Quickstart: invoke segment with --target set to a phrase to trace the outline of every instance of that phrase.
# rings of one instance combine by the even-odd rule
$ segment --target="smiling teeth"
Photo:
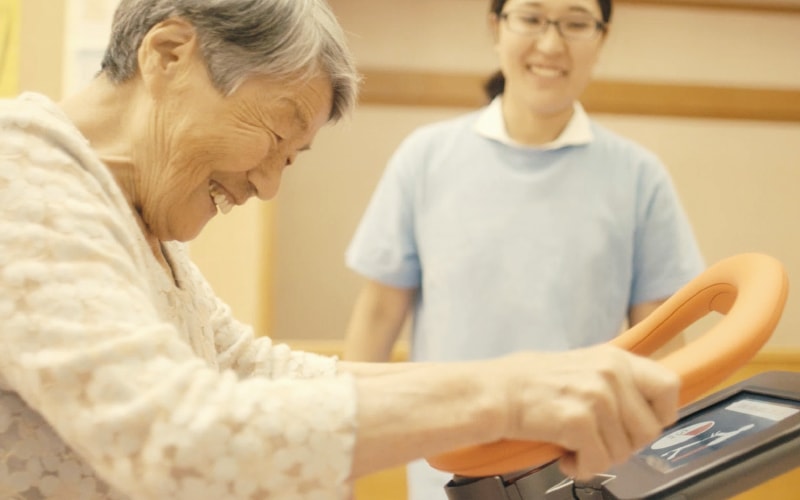
[[[531,66],[531,70],[534,74],[538,74],[540,76],[553,78],[554,77],[561,77],[564,73],[562,70],[554,68],[550,68],[539,66]]]
[[[221,189],[218,185],[212,182],[209,186],[209,193],[213,201],[217,208],[222,214],[226,214],[230,212],[234,205],[225,193]]]

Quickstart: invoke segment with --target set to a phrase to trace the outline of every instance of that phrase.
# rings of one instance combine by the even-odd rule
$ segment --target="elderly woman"
[[[183,244],[197,235],[209,219],[253,197],[268,201],[277,192],[282,174],[327,122],[336,121],[354,106],[358,79],[341,30],[323,0],[123,0],[118,8],[102,71],[84,90],[57,104],[32,93],[0,104],[0,438],[0,497],[35,499],[339,499],[348,497],[354,477],[460,447],[506,438],[553,441],[571,452],[561,461],[566,473],[583,477],[624,459],[676,417],[677,379],[658,365],[608,347],[558,354],[527,353],[482,362],[402,365],[343,363],[274,344],[236,321],[190,262]]]

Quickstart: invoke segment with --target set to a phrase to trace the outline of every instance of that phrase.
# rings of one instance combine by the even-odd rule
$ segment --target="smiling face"
[[[169,132],[170,139],[161,150],[160,167],[145,186],[143,200],[143,217],[150,230],[161,240],[175,239],[184,241],[194,238],[202,228],[219,210],[225,213],[253,196],[266,200],[276,196],[284,169],[293,163],[298,153],[309,148],[316,133],[328,120],[332,100],[330,86],[326,79],[320,78],[287,92],[288,85],[281,85],[261,77],[248,80],[230,97],[224,98],[213,89],[191,96],[182,115],[176,119],[165,119],[158,130],[174,129]]]
[[[192,239],[218,211],[225,213],[253,196],[267,201],[277,194],[284,169],[293,163],[299,152],[309,149],[316,132],[329,120],[332,103],[331,80],[321,75],[303,83],[278,81],[262,76],[249,77],[231,96],[224,96],[213,86],[201,61],[197,58],[180,78],[170,79],[166,85],[156,85],[147,121],[133,154],[136,171],[128,191],[134,206],[140,212],[148,231],[161,241],[174,240],[186,241]]]
[[[604,33],[591,40],[565,40],[551,24],[542,35],[519,34],[508,29],[508,23],[494,15],[490,20],[495,40],[495,48],[499,56],[501,69],[506,79],[504,99],[516,106],[544,116],[568,112],[588,84],[594,67],[598,59],[604,38]],[[603,19],[597,0],[508,0],[502,9],[504,13],[512,12],[533,18],[542,17],[553,20],[575,13],[588,13],[598,20]]]

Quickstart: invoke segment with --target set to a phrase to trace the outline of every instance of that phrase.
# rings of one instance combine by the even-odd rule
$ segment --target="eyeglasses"
[[[535,36],[543,35],[550,25],[554,25],[559,33],[565,40],[576,41],[585,41],[594,39],[602,32],[606,31],[607,24],[598,20],[589,14],[577,13],[565,15],[556,19],[550,19],[542,14],[525,12],[509,11],[500,14],[500,18],[505,22],[509,31],[522,35]]]

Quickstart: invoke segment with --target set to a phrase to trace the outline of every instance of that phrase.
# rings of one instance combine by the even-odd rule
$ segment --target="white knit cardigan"
[[[349,477],[355,437],[355,389],[352,377],[336,374],[336,360],[293,351],[266,338],[255,338],[251,329],[235,321],[188,258],[183,244],[167,243],[164,249],[174,271],[174,280],[155,260],[120,189],[85,139],[54,103],[40,95],[26,94],[15,100],[0,101],[0,498],[91,500],[100,499],[342,499],[350,496]]]

